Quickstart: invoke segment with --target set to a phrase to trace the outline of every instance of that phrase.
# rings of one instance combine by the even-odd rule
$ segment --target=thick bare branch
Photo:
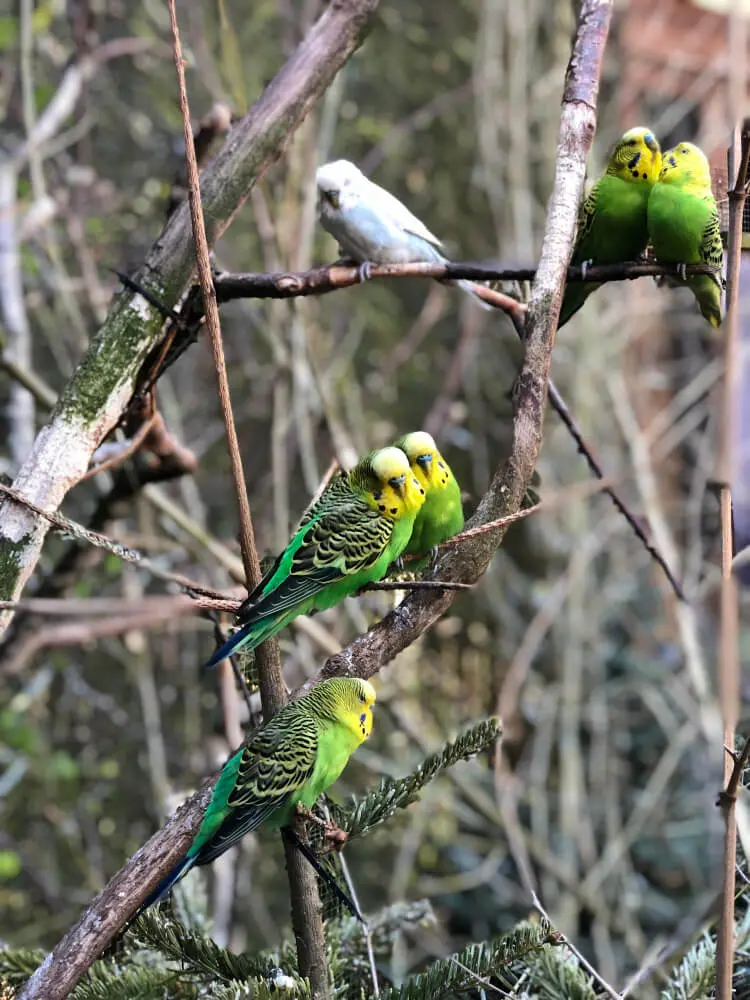
[[[109,314],[63,394],[47,426],[38,434],[32,451],[13,486],[45,510],[55,510],[87,469],[90,456],[120,417],[131,396],[136,376],[147,354],[161,334],[162,316],[142,298],[127,290],[116,297]],[[214,244],[268,166],[280,156],[294,132],[344,62],[360,44],[378,0],[332,0],[300,46],[241,122],[233,129],[221,151],[203,173],[201,190],[210,244]],[[142,284],[155,290],[168,307],[174,305],[193,273],[194,255],[188,207],[185,203],[173,214],[137,276]],[[48,525],[19,506],[5,507],[0,520],[0,599],[16,600],[37,563]],[[0,628],[8,625],[12,611],[0,613]]]

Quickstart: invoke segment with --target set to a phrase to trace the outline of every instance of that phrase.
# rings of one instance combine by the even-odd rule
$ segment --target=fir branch
[[[353,798],[353,804],[349,809],[331,805],[333,820],[351,837],[363,835],[392,816],[397,810],[405,808],[416,800],[421,789],[441,771],[462,760],[468,759],[492,745],[500,735],[499,720],[491,718],[481,722],[464,733],[453,742],[445,745],[442,750],[428,757],[410,774],[400,779],[382,778],[378,788],[362,799]]]
[[[25,982],[38,966],[44,961],[45,952],[40,949],[6,948],[0,950],[0,982],[4,979],[12,986],[18,986]]]
[[[556,933],[547,921],[541,920],[537,923],[526,922],[517,926],[510,933],[485,944],[469,946],[460,953],[435,962],[424,972],[410,979],[399,989],[385,989],[380,1000],[433,1000],[477,992],[477,979],[484,980],[499,975],[514,963],[555,942]]]
[[[706,933],[688,952],[672,975],[669,984],[661,991],[660,1000],[714,1000],[716,984],[716,938]],[[750,906],[746,911],[743,918],[735,927],[735,951],[744,951],[750,941]]]
[[[329,965],[332,971],[337,997],[341,1000],[358,1000],[372,992],[372,980],[364,930],[360,922],[348,916],[327,925],[327,939]],[[376,961],[386,966],[392,965],[394,945],[406,932],[437,925],[437,919],[429,899],[406,902],[399,902],[387,907],[367,919],[373,951]]]
[[[198,932],[189,930],[161,910],[152,909],[139,916],[128,932],[138,944],[154,949],[172,960],[180,962],[196,976],[212,976],[223,982],[271,977],[276,967],[271,958],[242,954],[238,955],[216,945],[212,939]]]
[[[312,996],[307,982],[296,977],[292,977],[277,969],[276,974],[269,979],[253,979],[245,982],[235,981],[216,985],[207,996],[214,1000],[242,1000],[242,998],[252,998],[252,1000],[306,1000]]]
[[[198,996],[197,988],[192,988],[185,981],[184,971],[177,969],[168,970],[157,968],[100,961],[93,964],[87,975],[70,995],[70,1000],[159,1000],[168,995],[167,991],[169,987],[179,984],[179,995],[186,1000],[192,1000]]]
[[[555,947],[544,949],[529,965],[530,979],[535,988],[534,995],[539,1000],[596,1000],[597,995],[592,978],[581,966],[575,956],[566,948]]]

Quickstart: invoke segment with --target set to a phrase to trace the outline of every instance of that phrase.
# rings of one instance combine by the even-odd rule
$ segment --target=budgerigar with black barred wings
[[[382,579],[409,542],[415,518],[425,499],[425,491],[412,472],[406,455],[398,448],[388,447],[368,454],[350,471],[337,473],[319,498],[307,509],[287,547],[237,612],[239,629],[212,655],[208,665],[213,666],[235,651],[244,648],[250,650],[278,632],[299,615],[329,609],[368,583]]]

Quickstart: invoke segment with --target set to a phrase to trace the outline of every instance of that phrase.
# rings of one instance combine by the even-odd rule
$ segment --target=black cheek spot
[[[382,497],[382,491],[378,491],[374,493],[373,492],[373,496],[376,501],[380,500]]]
[[[396,507],[391,507],[390,509],[390,513],[394,515],[397,514],[398,510],[398,508]]]
[[[378,508],[380,512],[383,512],[383,514],[386,510],[386,506],[385,504],[381,504]]]
[[[673,167],[677,167],[677,162],[675,157],[673,155],[668,158],[668,160],[669,164]]]
[[[638,178],[639,174],[637,170],[632,170],[634,171],[631,171],[633,177],[636,179]]]
[[[639,161],[640,157],[640,152],[638,152],[628,161],[626,165],[628,169],[633,170],[637,165]]]
[[[425,494],[425,492],[423,488],[420,488],[420,494],[424,496]]]
[[[647,175],[648,176],[646,172],[645,171],[642,175],[643,180],[644,179],[647,179]]]
[[[441,469],[445,469],[445,467],[444,463],[440,462],[439,461],[438,466]]]
[[[366,713],[365,715],[364,713],[360,715],[359,720],[363,727],[364,727],[366,720]]]

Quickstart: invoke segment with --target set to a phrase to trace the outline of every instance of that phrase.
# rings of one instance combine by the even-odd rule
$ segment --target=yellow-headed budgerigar
[[[415,518],[425,499],[425,490],[412,473],[407,457],[400,449],[389,447],[368,454],[350,471],[337,473],[318,499],[307,509],[287,547],[237,612],[239,629],[211,656],[208,666],[213,666],[235,651],[244,648],[250,650],[282,629],[299,615],[330,608],[368,583],[381,579],[409,542]]]
[[[722,291],[720,274],[723,262],[723,251],[718,210],[712,190],[709,162],[700,148],[690,142],[684,142],[665,152],[658,182],[652,189],[648,204],[648,229],[655,256],[661,262],[677,263],[683,266],[682,276],[695,296],[702,314],[713,327],[718,327],[723,320],[721,300]],[[717,269],[716,275],[694,275],[685,279],[684,264],[709,264]]]
[[[336,160],[318,167],[316,175],[319,217],[322,225],[338,242],[341,254],[359,263],[361,281],[369,278],[369,264],[393,264],[413,262],[445,263],[447,259],[440,240],[392,194],[367,178],[356,165],[346,160]],[[459,280],[450,284],[456,284],[486,307],[472,282]]]
[[[440,453],[432,436],[425,431],[415,431],[395,441],[394,446],[403,450],[409,460],[413,471],[426,493],[425,502],[416,517],[411,537],[405,550],[405,554],[424,554],[433,552],[440,543],[461,531],[464,523],[460,488],[448,464]]]
[[[659,144],[651,130],[644,127],[635,127],[624,133],[613,149],[604,172],[580,207],[576,241],[570,263],[574,265],[608,264],[635,260],[646,248],[648,241],[647,208],[650,192],[658,177],[661,166],[661,156]],[[601,285],[589,282],[572,282],[566,286],[557,329],[564,325],[581,307],[589,295]]]
[[[351,755],[370,734],[373,722],[372,707],[377,695],[369,682],[355,678],[335,678],[320,682],[305,696],[285,706],[254,734],[225,764],[215,786],[200,829],[184,857],[156,887],[139,909],[139,914],[164,896],[193,867],[208,864],[235,844],[247,833],[259,828],[278,829],[288,826],[298,806],[310,809],[319,797],[339,776]]]

